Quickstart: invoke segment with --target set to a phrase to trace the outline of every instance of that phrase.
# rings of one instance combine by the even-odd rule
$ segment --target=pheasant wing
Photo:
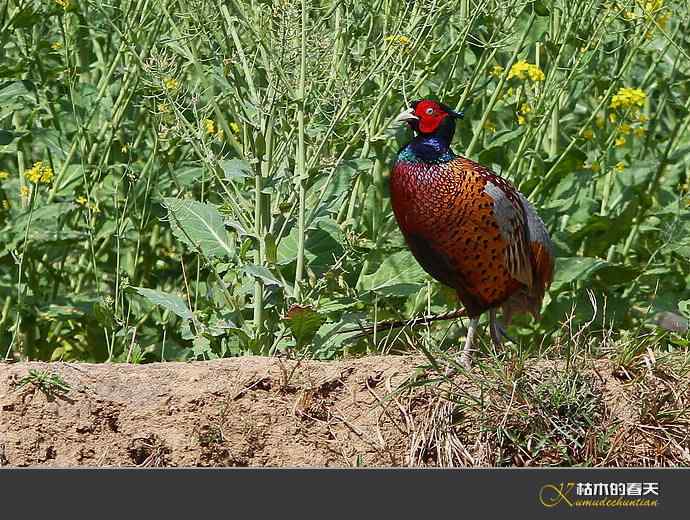
[[[483,191],[492,201],[492,214],[498,227],[502,238],[506,245],[504,259],[504,264],[507,270],[513,278],[528,287],[532,287],[534,280],[534,272],[529,243],[529,236],[526,211],[521,199],[521,194],[508,182],[490,170],[472,161],[467,160],[471,167],[471,175],[477,175],[485,182]]]

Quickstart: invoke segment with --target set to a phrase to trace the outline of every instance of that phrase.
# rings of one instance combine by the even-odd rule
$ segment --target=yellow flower
[[[49,165],[45,165],[42,161],[39,161],[34,164],[32,168],[28,170],[24,173],[25,178],[31,182],[35,184],[41,184],[39,183],[47,184],[51,183],[54,176],[53,170]]]
[[[626,143],[626,138],[622,136],[615,138],[615,146],[617,147],[621,147],[625,145]]]
[[[530,64],[525,60],[520,60],[514,64],[509,71],[508,75],[508,79],[516,78],[522,80],[529,79],[532,81],[542,81],[545,79],[545,75],[541,68],[535,64]]]
[[[238,135],[239,134],[241,129],[239,125],[240,124],[234,123],[236,122],[231,122],[229,125],[230,130],[236,135]]]
[[[162,114],[165,114],[169,112],[170,110],[170,108],[168,104],[164,102],[158,105],[158,112]]]
[[[524,125],[526,122],[526,120],[525,116],[520,114],[520,115],[517,116],[517,120],[519,125]]]
[[[176,91],[179,87],[179,83],[177,79],[169,77],[165,77],[163,81],[163,84],[166,90],[171,91]]]
[[[646,99],[646,93],[642,90],[638,88],[626,87],[621,87],[611,100],[610,107],[614,109],[620,108],[624,109],[638,107],[643,107]]]
[[[5,171],[0,171],[0,180],[6,180],[9,176],[9,172]]]
[[[484,124],[483,127],[485,130],[491,133],[495,133],[496,131],[496,126],[491,120],[487,119]]]
[[[592,129],[591,128],[588,128],[583,132],[582,137],[586,140],[592,140],[594,137],[594,133]]]
[[[614,113],[610,113],[609,116],[609,120],[611,123],[615,123],[617,120],[617,115]]]
[[[529,69],[529,64],[524,60],[520,60],[511,66],[507,78],[509,79],[516,78],[522,80],[526,79]]]
[[[625,11],[623,15],[626,20],[634,20],[636,17],[635,13],[631,11]]]
[[[643,138],[646,133],[646,129],[643,127],[636,127],[634,130],[634,135],[639,138]]]
[[[55,3],[59,5],[65,10],[67,10],[70,6],[70,0],[55,0]]]
[[[494,77],[499,79],[501,75],[504,70],[504,68],[499,64],[495,64],[492,68],[489,74]]]
[[[624,170],[626,165],[621,161],[614,166],[614,167],[616,171],[621,172]]]
[[[631,126],[627,123],[622,123],[618,128],[619,132],[625,135],[629,135],[630,134],[632,130]]]
[[[597,127],[598,128],[603,128],[605,123],[605,120],[603,116],[602,115],[598,115],[595,120],[595,124]]]
[[[62,48],[63,46],[61,42],[56,41],[51,44],[51,49],[56,50],[58,50]]]
[[[529,64],[525,60],[521,60],[511,66],[508,72],[508,79],[516,78],[519,79],[527,79],[527,73],[529,70]]]
[[[121,152],[124,154],[128,153],[130,148],[129,145],[129,144],[124,143],[121,147]]]
[[[27,186],[22,186],[20,189],[20,196],[25,199],[27,199],[29,198],[31,193],[31,189]]]
[[[527,103],[523,103],[521,106],[520,112],[523,114],[527,114],[531,112],[532,110],[529,104]]]
[[[75,200],[76,203],[83,206],[87,204],[88,201],[87,198],[82,195],[82,196],[77,197]]]
[[[412,44],[412,40],[408,37],[404,35],[390,35],[385,38],[386,41],[391,41],[398,45],[403,46],[401,47],[409,46]]]
[[[540,81],[544,81],[545,77],[545,75],[541,68],[536,65],[533,64],[529,66],[529,68],[528,73],[531,80],[536,82]]]
[[[215,125],[214,121],[210,119],[204,119],[203,122],[204,127],[207,134],[213,134],[216,132]]]

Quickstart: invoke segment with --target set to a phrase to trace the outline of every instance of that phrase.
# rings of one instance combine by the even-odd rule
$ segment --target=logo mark
[[[566,503],[570,508],[574,505],[568,495],[570,494],[575,486],[575,483],[571,483],[547,484],[540,489],[539,498],[542,505],[549,508],[554,507],[562,503]]]

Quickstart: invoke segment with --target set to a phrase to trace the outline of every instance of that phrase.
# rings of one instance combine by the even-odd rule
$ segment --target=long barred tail
[[[465,309],[460,309],[451,311],[438,315],[421,316],[407,320],[400,320],[379,322],[365,327],[353,328],[338,331],[338,333],[360,332],[352,338],[358,338],[373,334],[374,330],[381,331],[386,331],[398,328],[407,327],[412,327],[437,321],[449,320],[465,316],[466,312]]]

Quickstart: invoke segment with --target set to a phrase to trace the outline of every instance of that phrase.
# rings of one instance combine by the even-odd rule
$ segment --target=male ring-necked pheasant
[[[496,316],[496,309],[501,306],[506,327],[515,313],[528,312],[538,319],[543,295],[553,279],[554,263],[553,245],[544,224],[526,198],[512,184],[484,166],[454,153],[450,147],[455,129],[455,121],[463,115],[436,101],[426,99],[415,102],[398,116],[398,120],[408,123],[416,137],[399,151],[391,176],[391,199],[395,217],[411,251],[424,270],[440,282],[456,290],[470,320],[466,341],[460,360],[468,368],[470,364],[470,354],[480,315],[489,311],[491,340],[499,347],[506,335],[504,327]]]

